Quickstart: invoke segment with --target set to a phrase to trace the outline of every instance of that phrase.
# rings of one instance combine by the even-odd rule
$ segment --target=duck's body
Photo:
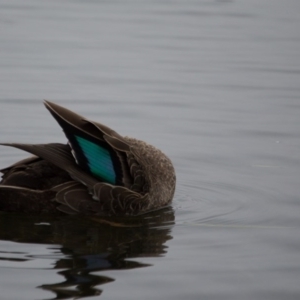
[[[3,144],[21,149],[36,155],[21,161],[1,171],[4,175],[0,186],[0,210],[6,211],[43,212],[53,213],[59,211],[71,214],[121,215],[136,215],[167,206],[172,200],[175,189],[175,172],[171,161],[158,149],[142,141],[127,137],[123,137],[104,125],[88,120],[56,104],[46,101],[45,105],[63,129],[69,141],[68,145],[58,144],[42,144],[38,145],[26,144]]]

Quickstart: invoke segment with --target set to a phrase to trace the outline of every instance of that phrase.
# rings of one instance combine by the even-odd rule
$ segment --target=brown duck
[[[142,141],[128,137],[123,137],[105,125],[89,120],[69,110],[51,102],[45,101],[46,107],[62,128],[68,140],[68,145],[58,143],[42,144],[1,144],[14,147],[30,152],[34,156],[18,162],[11,166],[1,170],[3,176],[0,185],[0,210],[5,211],[43,213],[53,213],[59,211],[70,214],[103,215],[136,215],[162,208],[170,204],[174,195],[176,178],[174,168],[169,158],[158,149]]]

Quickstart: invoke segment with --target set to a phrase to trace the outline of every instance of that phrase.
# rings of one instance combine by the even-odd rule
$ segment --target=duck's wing
[[[56,207],[62,211],[69,214],[74,213],[105,215],[121,215],[130,214],[134,215],[144,213],[149,207],[148,194],[142,195],[125,187],[112,185],[108,183],[102,182],[83,170],[76,164],[70,150],[70,146],[56,143],[52,144],[14,144],[0,144],[6,146],[11,146],[31,153],[63,169],[70,174],[74,181],[57,186],[50,190],[55,193],[54,200],[62,205]]]
[[[0,172],[4,174],[5,174],[11,170],[14,169],[23,169],[25,168],[32,163],[36,162],[40,160],[41,160],[41,158],[36,156],[30,156],[30,157],[23,159],[7,167],[0,169]]]
[[[18,185],[19,180],[20,176],[24,180],[24,176],[22,176],[22,172],[26,170],[30,164],[37,162],[41,160],[41,158],[36,156],[31,156],[31,157],[24,159],[21,160],[7,167],[0,170],[1,173],[3,173],[2,177],[1,184],[10,185]],[[27,184],[24,181],[23,184]]]
[[[1,143],[0,145],[11,146],[31,153],[53,164],[69,173],[71,177],[82,183],[91,189],[100,180],[98,180],[83,170],[76,164],[72,155],[70,151],[70,147],[67,145],[57,143],[43,144],[29,144],[7,143]]]
[[[0,185],[0,211],[15,212],[38,213],[57,213],[57,205],[54,201],[50,201],[55,197],[55,192],[50,190],[40,191],[42,190],[35,190],[22,187],[13,186],[5,185]]]
[[[135,215],[145,213],[149,206],[148,194],[144,195],[134,192],[124,187],[110,185],[110,184],[99,182],[93,187],[92,196],[88,191],[84,185],[74,181],[64,183],[52,189],[57,191],[56,198],[56,202],[60,203],[57,209],[69,214],[75,214],[80,213],[88,215],[124,215],[128,214]],[[100,201],[92,201],[97,199]]]
[[[126,152],[130,152],[130,146],[126,140],[116,132],[104,125],[96,122],[90,121],[79,115],[63,107],[48,101],[44,101],[46,107],[62,128],[69,142],[72,152],[77,164],[85,171],[99,180],[105,182],[115,185],[121,185],[126,187],[130,187],[132,183],[132,179],[128,164]]]
[[[64,213],[71,214],[77,214],[79,213],[88,215],[92,215],[96,214],[101,213],[100,208],[99,202],[93,201],[92,196],[88,191],[86,187],[80,183],[75,181],[69,181],[54,187],[51,189],[57,192],[55,199],[60,205],[56,208]]]

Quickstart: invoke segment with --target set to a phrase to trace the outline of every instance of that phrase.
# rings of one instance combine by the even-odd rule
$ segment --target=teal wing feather
[[[80,152],[84,157],[89,170],[93,175],[102,179],[106,182],[113,184],[116,184],[116,173],[112,158],[110,152],[106,149],[100,145],[86,139],[82,137],[75,135],[75,138],[77,143],[76,147],[80,147]]]

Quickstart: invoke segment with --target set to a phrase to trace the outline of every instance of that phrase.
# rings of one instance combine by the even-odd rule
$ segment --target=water
[[[0,69],[1,141],[41,143],[66,141],[61,130],[43,106],[42,99],[52,100],[92,119],[108,125],[120,133],[145,140],[162,149],[174,162],[178,178],[176,194],[171,208],[145,217],[126,220],[110,220],[114,225],[101,220],[72,217],[41,217],[15,214],[0,214],[0,281],[1,299],[57,299],[83,297],[110,299],[299,299],[300,195],[300,121],[299,82],[300,68],[299,1],[264,0],[240,1],[40,1],[0,0]],[[27,155],[23,152],[3,147],[0,151],[0,165],[5,166]]]

